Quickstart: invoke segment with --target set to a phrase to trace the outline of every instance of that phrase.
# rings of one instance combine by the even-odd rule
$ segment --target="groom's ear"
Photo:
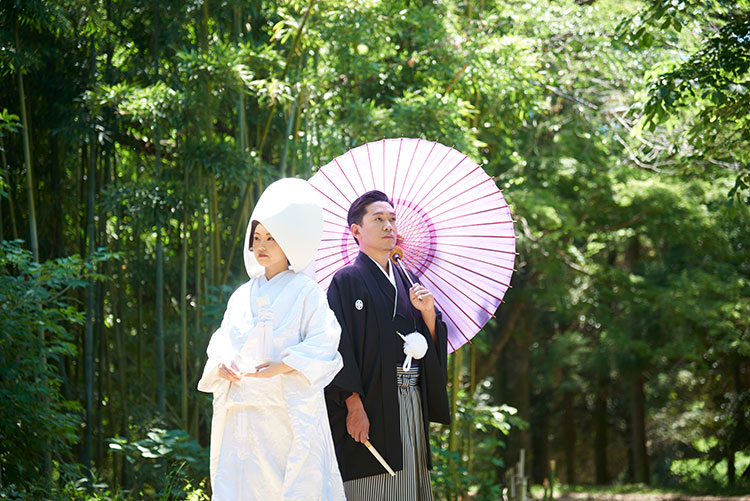
[[[350,231],[355,240],[356,243],[359,244],[358,239],[358,237],[360,233],[360,227],[358,224],[354,223],[350,225]]]

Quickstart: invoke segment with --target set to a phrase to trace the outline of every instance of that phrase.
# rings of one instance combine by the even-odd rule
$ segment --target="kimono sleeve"
[[[235,350],[230,340],[230,332],[235,314],[235,310],[239,307],[241,293],[247,289],[242,287],[234,292],[230,298],[220,327],[212,335],[207,350],[207,354],[208,358],[201,378],[198,383],[197,388],[200,391],[211,393],[215,392],[224,386],[227,381],[219,377],[219,364],[231,360],[235,354]]]
[[[303,375],[312,386],[322,390],[334,377],[343,365],[341,357],[337,349],[339,342],[341,329],[334,314],[328,306],[325,295],[322,290],[317,284],[313,284],[305,296],[302,307],[301,336],[302,342],[289,347],[282,352],[280,358],[287,365],[293,368]]]
[[[447,392],[447,326],[440,311],[436,306],[435,337],[435,349],[427,352],[423,365],[426,372],[425,382],[427,393],[427,401],[422,403],[427,407],[429,421],[447,424],[451,422],[451,416]],[[426,326],[422,320],[425,335],[429,343],[433,344]],[[416,283],[417,277],[411,274]]]
[[[339,351],[343,360],[343,368],[336,376],[326,390],[327,398],[335,401],[340,405],[344,405],[344,401],[354,392],[364,396],[364,387],[362,380],[359,362],[355,355],[353,337],[357,335],[356,328],[351,311],[343,305],[352,303],[344,297],[350,295],[343,289],[338,276],[334,276],[327,293],[329,306],[333,311],[341,326],[341,337],[339,345]]]

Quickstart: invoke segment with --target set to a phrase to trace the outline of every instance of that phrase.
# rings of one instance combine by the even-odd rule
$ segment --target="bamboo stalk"
[[[451,394],[450,399],[451,421],[449,431],[449,451],[459,453],[458,436],[458,423],[457,408],[458,396],[461,378],[461,370],[462,366],[463,350],[459,349],[453,353],[453,362],[451,374]],[[451,476],[457,476],[457,465],[452,461],[450,466]],[[451,499],[455,499],[455,495],[451,495]]]
[[[11,235],[14,240],[18,238],[18,234],[15,211],[12,193],[12,183],[9,175],[8,184],[8,191],[7,195],[9,210],[9,216],[11,223]],[[8,166],[4,145],[2,138],[0,136],[0,152],[2,164],[2,172],[4,172]],[[1,222],[5,219],[0,219]]]
[[[161,215],[158,213],[156,225],[156,354],[157,358],[156,362],[157,382],[156,386],[157,410],[161,418],[166,418],[165,369],[164,324],[163,300],[164,278],[164,266]],[[159,23],[160,19],[158,1],[153,1],[154,15],[154,68],[155,80],[159,82]],[[161,165],[160,132],[158,119],[154,116],[154,131],[155,159],[155,177],[158,185],[161,181]]]
[[[297,50],[298,45],[305,26],[316,0],[310,0],[308,7],[301,24],[297,32],[293,45],[288,54],[285,66],[280,79],[281,80],[285,79],[293,57]],[[221,284],[225,283],[231,263],[233,251],[236,247],[236,243],[244,214],[240,209],[234,219],[236,222],[231,245],[232,250],[227,259],[227,264],[222,275]],[[276,102],[272,102],[258,148],[258,159],[262,161],[262,155],[263,149],[276,105]],[[246,187],[239,207],[245,207],[247,198],[252,190],[252,181],[249,181]]]
[[[94,406],[94,326],[97,319],[94,312],[94,290],[95,284],[93,279],[90,279],[86,291],[86,329],[84,345],[84,375],[86,400],[86,423],[84,455],[84,462],[89,480],[93,478],[92,470],[93,450]],[[96,175],[95,139],[93,127],[90,127],[89,134],[87,184],[87,254],[90,260],[95,250],[95,229],[94,225],[95,211],[95,191]],[[91,58],[95,63],[95,47],[92,41]]]
[[[280,80],[284,80],[290,67],[291,61],[296,52],[305,26],[316,0],[311,0],[302,22],[299,27],[292,47],[288,53],[284,69],[281,76]],[[259,158],[262,154],[262,152],[273,115],[275,109],[276,103],[274,100],[271,105],[258,150],[259,152]]]
[[[188,401],[187,378],[187,306],[186,302],[187,290],[187,257],[188,235],[188,208],[183,204],[182,238],[181,269],[180,305],[181,321],[181,379],[182,387],[181,410],[181,416],[184,429],[188,431]],[[187,200],[187,195],[189,188],[189,178],[187,164],[184,167],[184,183],[185,195],[182,200]]]
[[[24,159],[26,166],[27,192],[28,198],[29,222],[29,226],[32,254],[35,262],[39,263],[39,253],[37,233],[35,203],[33,179],[31,149],[29,133],[29,123],[26,106],[25,91],[23,76],[23,72],[21,68],[17,68],[16,72],[18,87],[22,128]],[[20,53],[20,40],[18,32],[18,21],[14,18],[14,33],[16,46],[16,50]]]
[[[4,142],[0,133],[0,161],[2,164],[0,167],[0,179],[4,178],[4,173],[7,166],[7,162],[4,145]],[[0,242],[5,241],[3,230],[3,225],[4,219],[2,213],[2,197],[0,197]],[[7,186],[10,186],[9,182]]]

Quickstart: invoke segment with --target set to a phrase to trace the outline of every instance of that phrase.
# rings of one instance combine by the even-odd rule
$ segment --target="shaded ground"
[[[555,500],[560,501],[750,501],[750,495],[742,496],[723,497],[711,496],[693,496],[681,494],[618,494],[596,493],[570,493],[557,496],[555,496]]]

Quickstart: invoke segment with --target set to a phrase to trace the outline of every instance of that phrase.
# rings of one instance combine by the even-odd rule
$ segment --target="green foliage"
[[[140,490],[159,499],[185,499],[192,492],[193,499],[200,499],[199,493],[205,484],[208,477],[209,454],[207,448],[201,446],[183,430],[174,430],[152,429],[146,433],[146,437],[139,440],[127,440],[121,437],[115,437],[108,440],[110,449],[118,454],[122,454],[133,469],[136,484]],[[200,485],[198,490],[193,489],[190,479],[198,479]]]
[[[691,486],[691,488],[708,493],[727,492],[727,464],[725,460],[721,461],[712,460],[707,457],[675,460],[671,462],[670,472],[677,477],[682,484]],[[750,465],[750,455],[738,451],[734,461],[739,472],[744,472]],[[741,485],[735,486],[735,493],[745,493],[749,482],[740,482]]]
[[[631,34],[631,38],[642,43],[653,38],[646,30],[649,26],[663,30],[670,30],[672,39],[693,38],[693,34],[679,35],[682,26],[689,26],[693,32],[701,32],[701,38],[694,49],[683,53],[677,62],[667,64],[661,71],[654,72],[642,102],[633,108],[653,134],[661,123],[668,128],[678,127],[685,136],[680,148],[673,147],[661,153],[663,157],[676,160],[685,172],[712,174],[718,170],[724,170],[734,177],[734,185],[728,193],[729,202],[748,203],[747,190],[750,185],[750,136],[748,132],[748,110],[750,102],[750,4],[745,0],[733,2],[717,1],[701,2],[686,0],[674,2],[652,0],[647,3],[644,18],[636,17],[636,24],[644,23]],[[697,23],[696,19],[706,19],[705,23]]]
[[[516,408],[505,405],[491,405],[491,381],[485,381],[472,397],[465,388],[459,389],[456,420],[459,436],[458,441],[461,445],[459,451],[449,450],[449,427],[434,427],[430,437],[433,453],[434,451],[432,479],[435,499],[450,499],[458,493],[469,492],[477,499],[498,499],[502,492],[503,484],[497,481],[497,469],[504,466],[502,457],[497,453],[505,447],[505,438],[513,428],[522,430],[528,428],[528,423],[518,417]]]
[[[747,196],[748,134],[748,4],[746,0],[451,1],[185,2],[74,2],[15,0],[0,6],[0,100],[9,107],[0,114],[3,164],[0,202],[4,235],[29,227],[16,76],[24,73],[42,256],[66,256],[86,248],[89,238],[107,249],[120,249],[118,262],[61,257],[36,266],[17,244],[4,244],[1,285],[3,322],[0,361],[9,368],[0,383],[11,412],[2,414],[1,457],[7,496],[43,496],[20,472],[39,475],[41,450],[49,443],[55,460],[55,492],[65,499],[202,496],[210,398],[194,390],[210,333],[219,325],[231,290],[246,279],[240,252],[247,217],[264,186],[281,175],[307,176],[350,147],[385,136],[418,136],[452,145],[483,165],[505,193],[517,221],[517,271],[500,311],[477,338],[479,391],[473,399],[460,388],[457,451],[447,451],[448,429],[435,429],[436,494],[498,499],[506,464],[516,461],[521,444],[534,443],[528,453],[537,476],[545,453],[562,465],[564,413],[573,413],[579,482],[593,480],[593,401],[605,397],[611,475],[627,481],[632,426],[630,380],[637,374],[644,378],[652,482],[677,484],[672,462],[694,472],[747,447],[750,267]],[[95,442],[117,435],[109,448],[96,446],[92,481],[73,463],[83,391],[81,286],[105,275],[117,278],[95,288],[95,316],[94,399]],[[156,299],[154,271],[163,262],[167,416],[154,416]],[[94,182],[94,234],[86,228],[86,189]],[[186,342],[181,344],[181,279],[186,282]],[[187,423],[179,413],[182,379],[189,390]],[[29,450],[29,459],[8,466],[7,450]],[[157,257],[155,227],[161,227],[163,261]],[[509,383],[499,376],[508,367],[520,373]],[[182,242],[186,243],[186,276],[182,275]],[[704,481],[683,473],[681,483]],[[710,440],[711,448],[697,450],[699,440]]]
[[[0,417],[0,461],[4,482],[23,486],[42,476],[44,452],[49,452],[61,462],[70,461],[69,446],[78,441],[77,431],[81,408],[77,401],[65,398],[61,386],[67,383],[65,375],[59,373],[54,362],[65,356],[75,356],[77,350],[71,328],[83,322],[83,315],[69,291],[86,286],[88,278],[104,279],[90,270],[98,263],[115,257],[110,253],[100,251],[86,263],[76,256],[47,261],[41,264],[35,263],[21,241],[3,241],[0,246],[0,396],[3,402],[3,411]]]

